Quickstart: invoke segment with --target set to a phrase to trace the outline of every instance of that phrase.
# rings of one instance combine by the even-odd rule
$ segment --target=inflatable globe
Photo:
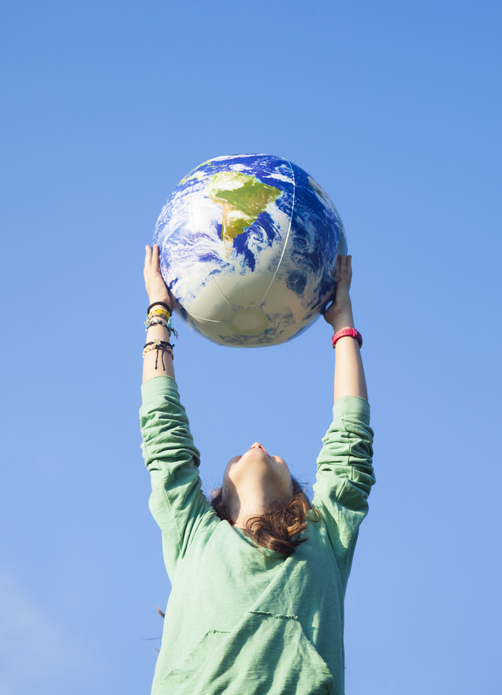
[[[207,338],[224,346],[249,347],[281,344],[300,334],[316,319],[334,297],[336,284],[333,273],[337,254],[347,254],[346,240],[342,222],[331,200],[318,183],[303,170],[286,159],[262,154],[244,154],[218,157],[203,163],[182,179],[162,210],[155,229],[154,242],[159,245],[161,269],[164,279],[177,301],[176,308],[191,327]]]

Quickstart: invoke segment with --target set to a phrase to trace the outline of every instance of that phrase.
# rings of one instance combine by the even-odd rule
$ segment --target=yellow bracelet
[[[171,317],[171,313],[164,309],[155,309],[150,311],[148,315],[147,320],[151,317],[156,316],[163,316],[168,319]]]

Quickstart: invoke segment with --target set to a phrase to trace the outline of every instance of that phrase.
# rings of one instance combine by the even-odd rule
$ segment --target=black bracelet
[[[148,307],[147,311],[147,315],[149,314],[152,307],[156,305],[160,305],[164,307],[171,315],[172,313],[172,309],[166,303],[162,302],[154,302]]]
[[[150,341],[146,343],[143,347],[143,349],[150,345],[151,345],[155,344],[159,346],[166,346],[170,348],[174,348],[174,345],[173,345],[166,341],[158,340],[154,340],[156,341]]]

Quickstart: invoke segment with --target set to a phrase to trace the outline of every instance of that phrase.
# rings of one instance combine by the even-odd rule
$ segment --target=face
[[[281,457],[270,454],[260,442],[255,442],[243,455],[233,457],[228,463],[223,476],[223,500],[231,506],[238,501],[240,507],[246,500],[279,498],[290,499],[293,494],[293,485],[289,469],[285,461]]]

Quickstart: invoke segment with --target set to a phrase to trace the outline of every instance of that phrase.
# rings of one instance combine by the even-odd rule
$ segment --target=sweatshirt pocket
[[[244,693],[252,695],[328,695],[333,687],[333,677],[326,663],[306,636],[297,617],[264,612],[248,612],[231,632],[212,630],[207,632],[181,666],[166,675],[161,692],[183,694],[225,692],[225,695],[240,695]]]
[[[220,644],[224,636],[231,634],[227,631],[209,630],[203,637],[185,660],[180,667],[169,672],[165,678],[164,683],[169,683],[169,685],[180,685],[190,680],[203,663],[207,660],[214,651]]]

